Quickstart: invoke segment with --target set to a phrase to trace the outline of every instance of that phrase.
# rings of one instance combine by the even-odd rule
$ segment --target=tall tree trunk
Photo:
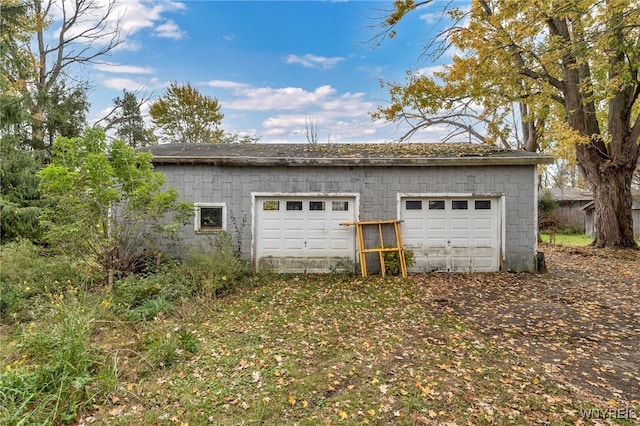
[[[634,170],[634,158],[629,158],[618,160],[612,159],[602,160],[600,156],[592,146],[577,146],[577,155],[580,166],[587,180],[592,186],[594,193],[594,216],[596,231],[596,238],[592,246],[599,247],[622,248],[637,248],[633,233],[632,201],[631,186]]]
[[[637,248],[633,233],[631,182],[640,151],[638,147],[638,135],[633,131],[629,131],[629,118],[633,102],[629,102],[634,90],[633,86],[619,89],[608,102],[609,107],[607,124],[610,141],[606,144],[598,120],[591,87],[592,75],[589,65],[586,61],[578,61],[570,49],[562,58],[562,65],[564,80],[560,86],[564,96],[564,104],[568,125],[578,134],[589,139],[587,143],[577,143],[576,148],[576,158],[579,166],[594,193],[596,237],[593,246],[598,247],[621,248]],[[569,41],[573,40],[583,41],[584,33],[579,21],[572,22],[570,27],[568,19],[553,18],[548,21],[550,33]],[[618,80],[618,71],[614,65],[620,64],[620,54],[615,52],[609,58],[611,68],[609,72],[610,81]]]

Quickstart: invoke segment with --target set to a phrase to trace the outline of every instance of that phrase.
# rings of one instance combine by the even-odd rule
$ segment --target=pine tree
[[[151,144],[152,140],[149,133],[145,128],[140,109],[140,103],[134,93],[130,92],[125,89],[122,97],[117,97],[114,101],[114,116],[108,120],[108,124],[107,128],[115,128],[117,136],[128,144],[130,147],[135,148],[143,147]]]

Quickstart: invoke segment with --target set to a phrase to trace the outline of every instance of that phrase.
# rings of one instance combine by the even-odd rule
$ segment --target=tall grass
[[[151,321],[162,315],[172,315],[183,301],[195,296],[210,299],[232,286],[250,272],[246,263],[236,257],[229,234],[221,233],[216,236],[213,252],[193,251],[182,264],[176,261],[168,262],[157,270],[120,278],[110,287],[85,268],[86,264],[71,257],[48,254],[46,250],[27,241],[17,241],[0,247],[0,318],[3,326],[0,333],[0,425],[52,425],[73,423],[80,415],[107,400],[110,393],[117,388],[120,369],[128,362],[135,363],[136,359],[148,369],[164,368],[198,351],[198,338],[188,329],[164,329],[161,321]],[[118,361],[115,354],[128,353],[128,359]],[[108,353],[100,348],[108,344],[110,349]],[[125,333],[129,339],[114,338]]]
[[[69,256],[51,255],[44,249],[26,240],[20,240],[0,246],[0,316],[4,324],[16,322],[28,321],[41,316],[41,308],[47,305],[47,298],[75,289],[92,287],[97,281],[98,277],[83,269],[83,263]]]
[[[250,273],[251,269],[249,265],[238,257],[237,253],[234,249],[231,235],[226,232],[217,232],[211,243],[213,252],[206,252],[198,247],[190,251],[182,266],[182,274],[191,281],[197,294],[210,297],[218,294],[229,287],[238,280]]]
[[[96,302],[84,295],[62,294],[52,299],[51,308],[40,320],[23,324],[14,337],[11,350],[4,349],[0,375],[0,424],[7,425],[30,424],[62,424],[71,422],[85,409],[103,398],[115,384],[116,377],[109,364],[105,362],[107,357],[90,341],[96,315]]]

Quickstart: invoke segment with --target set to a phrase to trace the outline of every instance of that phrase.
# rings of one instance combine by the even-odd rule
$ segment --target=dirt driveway
[[[609,407],[640,405],[640,253],[626,251],[622,252],[544,245],[540,249],[545,253],[549,273],[540,275],[503,273],[493,274],[432,274],[416,275],[412,277],[424,285],[434,308],[451,312],[471,324],[502,348],[515,351],[538,362],[551,376],[573,388],[586,399],[598,403],[607,403]]]

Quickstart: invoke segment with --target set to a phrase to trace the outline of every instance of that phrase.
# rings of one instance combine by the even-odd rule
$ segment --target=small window
[[[309,204],[309,210],[312,211],[324,211],[325,209],[325,205],[324,201],[310,201]]]
[[[335,211],[348,211],[349,209],[349,202],[347,201],[332,201],[332,210]]]
[[[405,206],[407,211],[408,210],[422,210],[422,201],[420,200],[407,200]]]
[[[263,210],[268,211],[277,211],[281,208],[280,207],[279,201],[273,200],[263,201]]]
[[[491,208],[491,200],[475,200],[475,210],[490,210]]]
[[[445,208],[445,201],[443,200],[430,200],[429,203],[429,210],[444,210]]]
[[[286,204],[286,210],[291,211],[300,211],[303,209],[303,205],[302,201],[287,201]]]
[[[213,203],[211,204],[196,204],[195,211],[195,225],[194,227],[196,232],[209,232],[222,230],[226,229],[226,205],[223,203]]]
[[[452,210],[467,210],[468,208],[468,201],[466,200],[452,200]]]

